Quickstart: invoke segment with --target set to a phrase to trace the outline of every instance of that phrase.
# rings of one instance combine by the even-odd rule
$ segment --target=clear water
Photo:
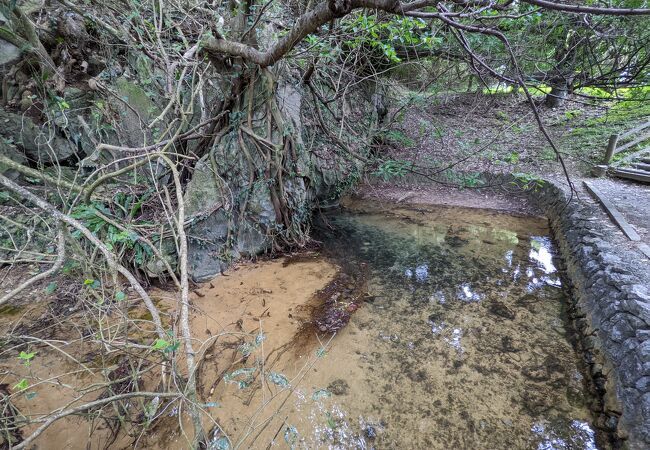
[[[370,301],[354,314],[348,327],[337,335],[326,365],[320,374],[334,394],[304,409],[304,423],[296,425],[296,447],[312,448],[553,449],[597,449],[580,362],[567,332],[565,306],[567,298],[557,267],[554,248],[545,220],[510,216],[492,212],[452,208],[389,208],[365,202],[351,205],[351,210],[326,217],[333,229],[322,236],[326,255],[352,271],[360,265],[367,267]]]

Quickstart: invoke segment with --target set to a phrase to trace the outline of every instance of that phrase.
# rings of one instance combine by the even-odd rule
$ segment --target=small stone
[[[493,314],[506,319],[513,320],[516,318],[515,312],[511,310],[508,306],[503,303],[496,301],[492,301],[489,307],[489,311]]]
[[[639,391],[644,392],[650,392],[650,376],[646,376],[641,378],[635,383],[635,386]]]
[[[364,434],[367,439],[374,440],[377,436],[376,428],[370,425],[367,425],[364,430]]]
[[[650,293],[647,287],[639,284],[633,284],[629,289],[629,296],[634,299],[642,301],[650,304]]]

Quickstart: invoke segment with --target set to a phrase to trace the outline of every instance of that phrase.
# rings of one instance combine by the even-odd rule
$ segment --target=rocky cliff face
[[[378,116],[376,110],[377,87],[372,81],[358,81],[342,96],[314,74],[306,84],[303,70],[296,64],[277,63],[269,69],[254,68],[237,61],[203,60],[201,80],[180,69],[171,77],[168,66],[133,46],[107,46],[115,36],[101,34],[97,25],[58,5],[39,14],[47,18],[38,23],[41,39],[63,83],[39,79],[33,63],[33,55],[0,38],[0,73],[4,78],[0,111],[2,152],[12,160],[78,183],[102,166],[102,174],[129,165],[129,156],[151,150],[142,149],[173,135],[173,130],[201,135],[162,148],[176,159],[183,178],[189,245],[190,276],[198,280],[209,278],[237,259],[276,249],[302,245],[307,241],[311,212],[321,203],[331,201],[359,175]],[[130,174],[140,192],[171,181],[168,170],[155,162]],[[158,244],[165,258],[174,266],[176,247],[169,232]],[[152,256],[141,265],[151,277],[165,272],[166,265]],[[256,39],[272,41],[277,34],[274,24],[266,24]],[[2,165],[0,169],[15,178],[22,175]],[[221,119],[200,127],[207,119],[220,114]],[[96,191],[110,200],[111,189]],[[322,94],[331,98],[326,102],[317,100]],[[101,143],[115,148],[97,150]]]
[[[249,121],[246,112],[242,110],[231,112],[231,116],[241,116],[245,125],[238,130],[231,130],[197,163],[185,193],[186,212],[193,219],[189,229],[190,272],[195,279],[204,280],[222,271],[231,261],[272,250],[279,244],[298,245],[304,242],[312,212],[319,204],[333,201],[350,180],[358,175],[363,165],[363,158],[342,154],[332,139],[327,136],[314,116],[313,105],[308,105],[307,87],[284,73],[273,92],[255,91],[253,102],[262,104],[270,103],[271,112],[261,109],[252,113]],[[359,135],[367,139],[372,126],[373,109],[371,100],[372,92],[358,91],[341,108],[351,121],[358,121],[355,127],[359,130]],[[250,92],[242,100],[241,104],[248,105]],[[261,136],[268,136],[269,122],[272,122],[270,139]],[[357,146],[363,152],[362,141]],[[362,117],[372,118],[364,123]]]

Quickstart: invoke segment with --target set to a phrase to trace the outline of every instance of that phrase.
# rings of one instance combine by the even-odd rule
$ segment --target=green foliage
[[[345,41],[345,46],[354,49],[363,47],[367,49],[378,51],[388,63],[398,63],[403,60],[399,55],[401,49],[415,48],[422,50],[435,48],[442,42],[441,38],[433,35],[430,28],[424,20],[418,18],[400,17],[387,17],[376,14],[362,13],[351,15],[342,22],[342,30],[353,36]]]
[[[397,147],[412,147],[415,145],[415,141],[411,138],[406,135],[402,132],[398,130],[389,130],[384,132],[380,133],[379,138],[383,141],[390,145]]]
[[[271,372],[268,376],[269,381],[281,387],[288,387],[289,385],[289,381],[285,375],[279,373],[273,372]]]
[[[14,389],[18,390],[19,391],[23,391],[29,388],[29,384],[27,380],[23,378],[15,385],[14,384]]]
[[[57,289],[58,285],[56,281],[52,281],[46,286],[45,290],[46,294],[53,294]]]
[[[133,261],[138,266],[142,266],[153,256],[153,252],[149,246],[141,240],[137,233],[129,229],[120,229],[115,224],[128,220],[137,215],[142,205],[143,200],[133,201],[131,196],[121,196],[117,194],[115,199],[122,201],[114,214],[105,204],[94,202],[89,205],[83,204],[74,208],[71,214],[72,217],[79,220],[94,234],[99,237],[109,250],[113,250],[117,254],[127,254],[129,260]],[[75,231],[72,236],[81,237],[80,231]]]
[[[285,442],[293,449],[295,444],[298,442],[299,436],[297,428],[294,426],[287,426],[285,429],[284,436]]]
[[[503,111],[498,111],[495,113],[495,117],[500,121],[504,122],[508,122],[509,120],[509,116]]]
[[[322,399],[331,397],[331,392],[326,389],[318,389],[313,392],[312,396],[312,400],[317,401]]]
[[[567,120],[570,120],[575,118],[583,114],[583,111],[579,109],[574,109],[572,110],[566,110],[564,114]]]
[[[390,180],[392,178],[399,178],[403,177],[412,169],[413,165],[411,162],[403,160],[388,160],[381,162],[377,170],[372,174],[379,177],[386,181]]]
[[[339,198],[347,194],[352,191],[361,179],[361,172],[356,167],[340,180],[336,184],[333,195],[332,194],[332,199]]]
[[[536,191],[544,186],[544,180],[538,176],[534,174],[526,173],[512,173],[512,176],[516,179],[512,183],[516,185],[525,190],[531,190]]]
[[[226,383],[234,383],[241,389],[245,389],[250,385],[253,380],[253,375],[257,369],[254,367],[250,367],[248,368],[244,367],[227,374],[223,378]]]
[[[228,450],[231,448],[230,443],[226,437],[223,436],[218,438],[209,444],[209,450]]]
[[[506,162],[510,164],[517,164],[519,161],[519,154],[516,152],[512,152],[506,156],[505,161]]]
[[[402,62],[404,54],[410,51],[428,51],[439,47],[443,39],[435,34],[424,20],[417,18],[389,16],[367,12],[349,14],[341,20],[341,34],[346,37],[340,41],[335,35],[325,38],[314,35],[308,35],[305,39],[307,45],[311,52],[317,54],[320,60],[326,62],[334,62],[340,59],[342,54],[354,50],[362,50],[365,56],[369,56],[376,63],[380,64],[395,65]]]
[[[154,341],[151,347],[153,350],[160,351],[164,353],[171,353],[177,350],[181,346],[179,341],[174,342],[170,342],[164,339],[159,338]]]
[[[156,339],[156,340],[152,346],[152,349],[156,350],[160,350],[163,351],[171,345],[168,341],[158,338],[160,339]]]
[[[32,360],[35,356],[37,352],[29,352],[21,351],[18,357],[26,367],[30,365]]]
[[[160,405],[160,397],[156,397],[153,399],[144,406],[144,413],[146,420],[144,426],[147,427],[151,424],[157,412]]]
[[[647,120],[650,115],[650,87],[642,87],[644,88],[620,89],[608,93],[603,90],[597,92],[599,96],[609,95],[623,100],[614,101],[606,113],[597,117],[587,118],[581,120],[579,116],[574,118],[576,122],[571,131],[564,136],[562,140],[563,150],[572,155],[578,155],[582,158],[588,158],[595,162],[602,158],[610,135],[626,131]]]
[[[64,112],[70,109],[70,104],[62,97],[53,92],[48,90],[47,93],[47,100],[49,108],[59,112]]]
[[[543,148],[540,154],[540,158],[545,161],[551,161],[556,160],[557,156],[555,152],[552,148],[548,147],[544,147],[546,148]]]
[[[326,418],[326,423],[329,428],[333,430],[337,428],[338,425],[336,421],[330,412],[326,412],[325,416]]]
[[[96,289],[99,288],[101,284],[99,280],[91,279],[85,279],[83,284],[88,287],[92,289]]]
[[[477,172],[471,173],[457,172],[449,169],[444,172],[445,177],[452,183],[457,185],[461,188],[473,188],[478,187],[484,184],[484,182],[482,179],[481,173]]]

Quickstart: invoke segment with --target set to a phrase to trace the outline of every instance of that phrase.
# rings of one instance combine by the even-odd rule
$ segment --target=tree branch
[[[47,278],[59,270],[65,261],[65,231],[63,226],[59,222],[58,231],[57,258],[51,268],[30,278],[1,298],[0,299],[0,306],[11,300],[16,295],[25,289],[39,281]]]
[[[315,32],[323,25],[338,17],[342,17],[354,9],[365,8],[371,8],[399,14],[401,10],[397,0],[352,0],[344,6],[334,0],[319,4],[312,10],[300,16],[287,35],[282,38],[274,45],[266,51],[261,51],[242,43],[213,37],[206,39],[203,43],[203,47],[206,51],[215,53],[226,54],[243,58],[262,67],[267,67],[278,61],[308,35]],[[421,4],[431,4],[429,0]]]
[[[543,0],[521,0],[524,2],[533,5],[541,7],[545,9],[561,11],[565,12],[590,14],[599,15],[637,16],[640,15],[650,15],[650,9],[632,8],[606,8],[564,4]]]
[[[155,325],[158,336],[163,340],[167,337],[162,324],[157,308],[147,293],[131,272],[119,263],[113,254],[103,242],[99,239],[79,221],[61,212],[48,202],[37,196],[26,189],[0,174],[0,184],[14,192],[24,199],[34,204],[44,211],[50,213],[52,217],[71,226],[79,231],[94,245],[99,249],[104,256],[109,267],[123,275],[129,282],[134,289],[139,294],[152,316],[152,320]]]
[[[30,435],[19,444],[13,447],[14,450],[21,450],[27,448],[28,445],[56,421],[67,416],[80,413],[92,408],[116,401],[134,397],[157,398],[177,398],[181,396],[176,393],[136,392],[130,392],[101,399],[86,403],[82,405],[64,410],[56,414],[48,419]]]

